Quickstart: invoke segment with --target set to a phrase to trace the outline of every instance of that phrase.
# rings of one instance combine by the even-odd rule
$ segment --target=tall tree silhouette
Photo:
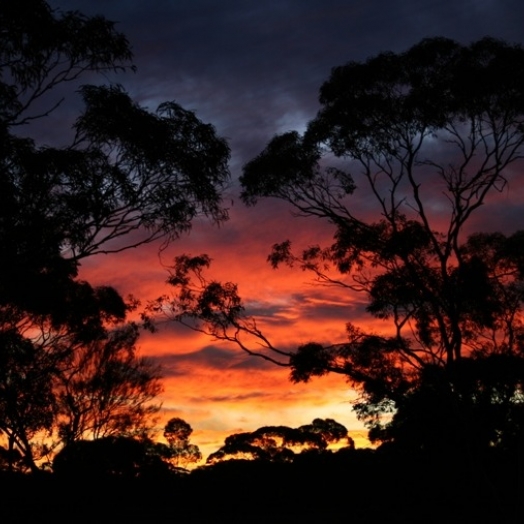
[[[216,223],[227,220],[227,209],[222,205],[221,192],[228,180],[229,147],[215,132],[214,128],[174,102],[164,102],[152,113],[134,102],[121,85],[80,85],[82,79],[134,69],[128,39],[103,17],[53,10],[44,0],[27,0],[0,3],[0,173],[0,348],[2,367],[0,374],[0,429],[31,464],[31,435],[40,430],[56,429],[58,411],[65,441],[75,440],[86,435],[112,434],[109,428],[129,428],[135,423],[125,420],[122,403],[137,416],[157,390],[157,374],[134,354],[134,333],[124,341],[121,330],[110,330],[124,321],[129,307],[112,287],[95,287],[77,278],[80,261],[100,253],[114,253],[154,241],[169,242],[190,229],[194,218],[204,216]],[[69,100],[68,85],[80,95],[83,106],[71,129],[64,127],[59,146],[44,144],[41,130],[50,115]],[[62,401],[57,403],[57,377],[61,377]]]
[[[251,206],[264,196],[286,200],[299,216],[316,217],[333,225],[334,241],[328,246],[312,245],[297,255],[288,240],[275,245],[268,259],[274,268],[283,263],[311,271],[319,283],[346,289],[349,295],[366,293],[370,315],[390,322],[390,335],[378,335],[348,322],[347,342],[328,345],[312,342],[291,351],[280,349],[246,312],[234,284],[208,281],[203,273],[210,262],[207,257],[177,257],[169,282],[178,290],[170,302],[172,318],[202,330],[216,338],[232,341],[249,353],[291,369],[291,380],[302,381],[331,372],[343,374],[362,394],[356,410],[381,436],[380,414],[433,398],[426,406],[437,406],[447,398],[446,418],[468,421],[479,406],[499,410],[490,432],[478,431],[482,414],[475,424],[462,424],[464,442],[482,435],[483,444],[496,444],[509,416],[521,399],[524,376],[517,371],[524,356],[522,321],[524,253],[523,233],[471,234],[473,222],[493,195],[518,182],[524,150],[524,49],[488,37],[465,47],[443,37],[424,40],[404,53],[383,53],[364,62],[351,62],[335,69],[320,91],[321,110],[302,136],[294,131],[275,137],[259,155],[244,167],[242,198]],[[486,359],[496,356],[507,364],[497,366],[497,376],[484,373]],[[361,194],[374,209],[363,212],[355,202]]]

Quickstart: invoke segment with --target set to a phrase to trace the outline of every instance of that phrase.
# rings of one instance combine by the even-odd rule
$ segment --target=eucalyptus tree
[[[297,254],[288,239],[274,245],[268,260],[274,268],[284,263],[310,271],[319,284],[338,287],[348,291],[348,301],[359,292],[367,297],[367,313],[385,321],[383,333],[374,333],[348,319],[345,342],[328,344],[314,341],[291,350],[276,344],[245,309],[235,284],[208,280],[204,273],[210,262],[209,257],[178,257],[168,282],[176,289],[174,297],[156,305],[170,305],[170,316],[218,339],[233,341],[250,354],[290,368],[292,381],[303,381],[329,373],[341,373],[362,395],[355,407],[373,429],[371,436],[387,440],[395,433],[405,408],[411,421],[423,398],[428,410],[446,403],[445,415],[464,443],[480,438],[483,445],[503,443],[508,419],[519,425],[524,378],[521,370],[524,356],[522,310],[524,295],[524,235],[517,221],[512,232],[475,232],[474,225],[490,223],[486,205],[499,193],[521,183],[524,148],[524,48],[487,37],[466,46],[445,38],[430,38],[401,53],[385,52],[364,61],[336,67],[320,91],[320,110],[302,135],[294,131],[275,136],[261,153],[245,166],[241,180],[245,204],[254,205],[263,197],[287,201],[296,215],[317,218],[333,226],[333,240],[327,245],[313,244]],[[398,414],[392,425],[381,426],[380,415],[392,411]],[[411,429],[422,427],[422,418]]]

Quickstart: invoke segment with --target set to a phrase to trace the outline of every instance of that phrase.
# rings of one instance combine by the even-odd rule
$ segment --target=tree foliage
[[[50,380],[54,367],[53,359],[29,341],[13,330],[9,332],[4,331],[0,333],[1,346],[0,357],[0,434],[4,434],[7,438],[9,462],[9,469],[13,468],[13,460],[18,454],[23,460],[17,460],[22,469],[36,470],[35,460],[42,457],[35,457],[35,450],[32,444],[32,439],[39,434],[50,435],[56,414],[56,405]]]
[[[444,38],[426,39],[403,53],[382,53],[364,62],[354,62],[335,68],[320,92],[321,109],[302,135],[292,131],[275,137],[258,156],[246,165],[241,179],[244,201],[251,206],[264,196],[287,201],[298,215],[326,220],[334,227],[333,241],[329,246],[313,245],[296,254],[289,240],[276,244],[267,260],[275,267],[286,263],[312,272],[319,283],[367,295],[367,313],[386,322],[383,333],[373,333],[348,321],[346,342],[329,345],[311,342],[291,351],[282,351],[257,327],[256,320],[246,315],[235,285],[205,280],[201,270],[209,262],[200,257],[176,260],[173,283],[178,289],[169,310],[175,320],[191,323],[200,318],[197,328],[219,339],[234,341],[247,352],[291,368],[291,380],[302,381],[331,372],[343,374],[362,394],[355,408],[373,429],[372,436],[385,440],[409,433],[424,425],[423,411],[461,435],[462,441],[500,444],[502,434],[508,435],[508,420],[517,423],[522,399],[524,376],[519,372],[524,354],[522,318],[524,254],[523,232],[473,232],[472,227],[494,195],[517,184],[524,151],[524,48],[487,37],[466,46]],[[397,412],[390,426],[380,426],[379,417],[383,412]],[[191,280],[188,276],[193,271],[199,278]],[[409,419],[412,431],[402,422]]]
[[[152,416],[158,412],[160,404],[153,402],[161,391],[161,369],[150,360],[137,355],[136,343],[139,329],[134,324],[123,324],[107,329],[104,336],[88,342],[80,342],[66,332],[56,333],[48,341],[46,332],[41,333],[40,341],[27,339],[16,332],[1,332],[2,341],[0,387],[0,430],[7,438],[9,451],[21,454],[24,469],[37,470],[37,462],[48,458],[53,449],[84,439],[123,436],[146,437],[152,429]]]

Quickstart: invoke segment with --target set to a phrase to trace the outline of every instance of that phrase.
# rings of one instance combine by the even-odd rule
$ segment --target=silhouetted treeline
[[[45,473],[35,476],[3,473],[4,501],[2,512],[3,522],[28,522],[34,519],[45,522],[130,522],[163,520],[167,522],[349,522],[364,523],[387,522],[417,523],[468,522],[521,522],[522,465],[515,456],[493,449],[473,458],[462,453],[431,454],[417,453],[406,454],[390,450],[345,450],[341,452],[304,453],[292,463],[263,461],[231,460],[200,468],[188,474],[152,475],[130,478],[124,475],[77,478],[72,482],[69,476]]]

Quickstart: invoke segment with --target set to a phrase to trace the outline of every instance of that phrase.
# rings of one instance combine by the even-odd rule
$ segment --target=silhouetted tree
[[[0,352],[0,431],[6,435],[9,451],[21,454],[26,468],[37,470],[35,462],[54,449],[78,440],[122,435],[146,437],[152,426],[152,416],[160,409],[154,400],[161,390],[160,369],[150,361],[137,355],[135,345],[138,334],[137,326],[128,324],[114,327],[106,332],[105,337],[86,343],[80,343],[65,334],[50,341],[38,344],[19,335],[16,331],[0,333],[4,349]]]
[[[169,283],[180,290],[173,300],[159,300],[162,306],[170,305],[172,318],[202,331],[216,338],[236,342],[245,352],[291,368],[291,380],[302,381],[331,372],[343,374],[363,394],[355,408],[380,437],[380,415],[400,409],[388,439],[405,411],[406,420],[426,402],[437,410],[444,406],[449,421],[440,425],[445,433],[452,427],[464,441],[477,438],[483,417],[492,425],[481,441],[496,444],[509,419],[523,397],[521,365],[501,367],[496,381],[481,372],[491,356],[501,356],[508,362],[520,362],[524,357],[522,321],[524,258],[524,233],[471,234],[472,222],[492,195],[518,179],[524,148],[524,49],[488,37],[465,47],[444,37],[424,40],[404,53],[383,53],[362,63],[354,62],[335,68],[320,92],[321,109],[302,136],[294,131],[275,137],[260,155],[246,165],[241,178],[244,202],[254,205],[260,197],[276,197],[289,203],[298,215],[321,218],[334,226],[334,242],[327,247],[314,245],[295,255],[288,240],[275,245],[268,261],[275,267],[284,263],[312,271],[319,283],[346,289],[349,295],[366,293],[369,314],[390,322],[390,334],[376,334],[347,323],[347,342],[329,345],[311,342],[291,351],[279,349],[245,312],[235,284],[209,281],[202,275],[210,260],[205,257],[177,257]],[[365,211],[354,202],[361,195],[366,199]],[[468,421],[457,426],[457,419]],[[497,416],[486,415],[495,409]]]
[[[33,437],[38,434],[50,436],[56,414],[56,405],[54,401],[52,381],[54,363],[49,357],[30,341],[22,337],[15,331],[7,332],[0,332],[1,349],[0,354],[0,431],[7,439],[8,469],[13,469],[15,457],[19,456],[23,460],[16,460],[22,469],[36,471],[38,468],[35,462],[41,456],[35,456],[35,447],[32,442]]]
[[[293,428],[285,426],[265,426],[254,431],[234,434],[226,438],[224,446],[209,456],[207,460],[208,465],[233,458],[285,462],[290,462],[294,460],[296,451],[301,452],[315,450],[322,452],[326,450],[329,444],[345,439],[351,447],[353,442],[344,426],[332,419],[315,419],[311,424]]]
[[[169,444],[176,446],[180,443],[188,440],[193,430],[189,424],[182,419],[175,417],[169,420],[166,424],[164,430],[164,436]]]
[[[190,436],[193,431],[192,427],[181,418],[173,417],[166,423],[163,434],[168,443],[166,454],[166,458],[176,467],[185,467],[190,464],[198,462],[202,459],[202,455],[199,449],[196,445],[190,443]]]
[[[306,434],[315,434],[320,436],[323,441],[327,444],[343,440],[347,440],[347,443],[351,446],[353,442],[351,438],[348,435],[348,431],[344,426],[333,419],[325,419],[315,418],[311,424],[300,426],[298,430]]]
[[[216,135],[214,128],[174,102],[164,102],[152,113],[134,102],[121,85],[79,85],[82,78],[134,69],[128,39],[102,16],[89,17],[77,12],[54,10],[43,0],[0,3],[0,190],[0,360],[0,430],[6,434],[10,444],[23,453],[29,467],[34,467],[31,438],[38,432],[55,430],[58,420],[65,440],[137,430],[154,407],[146,404],[158,391],[158,371],[135,355],[136,331],[110,328],[124,321],[129,307],[111,286],[94,287],[78,278],[80,260],[101,253],[113,253],[158,240],[169,242],[190,229],[194,218],[204,216],[217,223],[227,219],[227,210],[222,206],[221,191],[229,180],[227,143]],[[42,128],[47,125],[47,117],[66,101],[68,85],[81,97],[83,107],[70,130],[65,127],[54,145],[42,143]]]
[[[127,324],[108,331],[107,337],[86,344],[60,348],[62,354],[52,381],[57,407],[57,416],[55,423],[58,427],[61,439],[65,444],[81,439],[120,435],[137,436],[146,436],[151,426],[151,416],[158,412],[160,405],[153,402],[161,391],[161,370],[149,360],[136,354],[137,327],[131,324]]]

